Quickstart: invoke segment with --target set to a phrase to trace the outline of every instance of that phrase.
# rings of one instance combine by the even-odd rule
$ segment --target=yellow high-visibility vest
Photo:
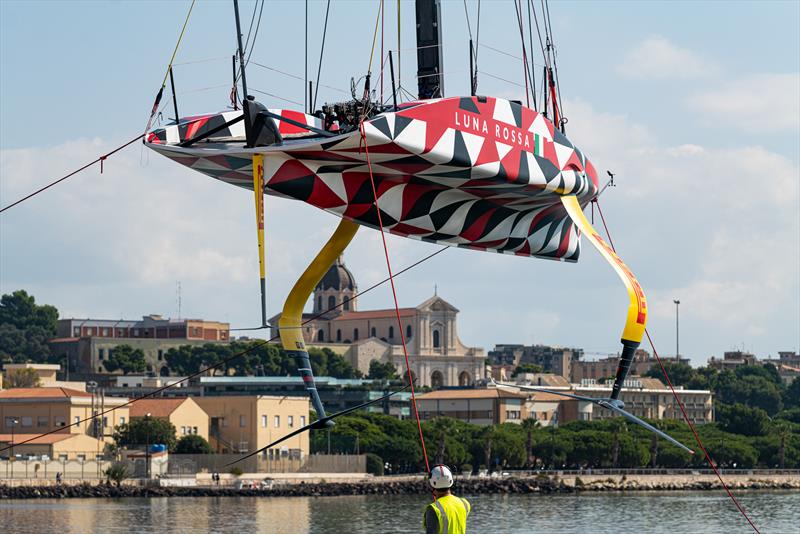
[[[439,534],[465,534],[466,530],[467,518],[471,510],[471,506],[467,500],[453,495],[445,495],[427,506],[434,511],[437,517],[439,524]],[[425,516],[423,516],[423,527],[426,527],[425,520]]]

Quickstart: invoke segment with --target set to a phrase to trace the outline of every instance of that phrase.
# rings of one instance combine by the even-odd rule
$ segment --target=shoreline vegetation
[[[373,479],[353,481],[332,481],[281,483],[274,483],[269,487],[249,488],[202,486],[172,486],[144,485],[132,480],[119,486],[106,483],[93,484],[85,483],[56,485],[18,486],[0,485],[0,499],[98,498],[155,497],[207,497],[230,496],[277,497],[302,497],[427,494],[429,490],[422,476],[408,477],[377,477]],[[540,474],[527,476],[482,477],[458,478],[455,488],[459,494],[579,494],[585,492],[708,491],[723,490],[722,486],[713,475],[613,475],[591,474],[577,475]],[[724,476],[731,490],[789,490],[800,491],[800,474],[796,473],[762,475],[744,473]]]

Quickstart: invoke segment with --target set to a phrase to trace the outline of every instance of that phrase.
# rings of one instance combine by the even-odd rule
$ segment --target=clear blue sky
[[[682,299],[681,350],[698,362],[738,345],[764,355],[800,348],[798,217],[800,3],[784,2],[552,2],[551,14],[569,135],[600,168],[618,171],[620,185],[603,196],[604,208],[621,253],[642,281],[652,304],[651,329],[663,352],[674,353],[674,298]],[[176,315],[175,282],[183,282],[183,315],[225,320],[244,327],[257,321],[257,280],[249,195],[169,163],[137,146],[110,160],[103,176],[95,169],[0,217],[0,291],[26,288],[67,315],[136,316],[152,312]],[[0,203],[4,204],[141,132],[190,2],[18,2],[0,1]],[[583,347],[596,352],[616,352],[624,309],[624,293],[612,273],[588,246],[577,266],[452,250],[409,274],[399,284],[401,305],[415,305],[431,295],[435,282],[441,295],[461,309],[462,341],[490,349],[495,343],[540,342]],[[175,68],[181,114],[221,110],[226,105],[235,35],[230,1],[200,2],[195,7]],[[270,312],[277,312],[295,277],[331,231],[335,218],[296,203],[268,200]],[[345,89],[366,71],[378,2],[338,2],[332,8],[321,83]],[[302,77],[304,68],[303,2],[267,2],[253,61]],[[447,95],[467,93],[467,30],[463,1],[442,3]],[[480,43],[521,55],[512,1],[482,2]],[[520,97],[520,88],[487,75],[523,82],[517,60],[479,47],[480,93]],[[363,230],[345,259],[363,287],[386,275],[377,233]],[[249,86],[302,103],[304,82],[252,65],[248,72]],[[316,72],[325,3],[309,1],[309,72]],[[431,245],[391,238],[391,251],[398,268],[434,250]],[[402,2],[402,49],[414,47],[413,2]],[[387,2],[385,49],[396,48],[395,2]],[[403,85],[415,92],[413,50],[402,52]],[[361,307],[390,307],[391,295],[381,289],[362,299]],[[344,94],[322,87],[320,101],[341,99]],[[254,3],[241,1],[243,23],[247,26]],[[469,1],[470,19],[475,33],[476,2]],[[263,96],[269,106],[292,105]]]

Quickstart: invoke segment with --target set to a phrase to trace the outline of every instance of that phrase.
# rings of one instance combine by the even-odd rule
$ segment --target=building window
[[[54,419],[54,425],[57,427],[62,427],[66,426],[66,418],[62,416],[55,416]]]
[[[339,329],[338,328],[336,336],[336,340],[337,342],[341,342],[342,335],[341,334],[341,330]]]
[[[74,327],[73,330],[73,336],[75,337],[79,337],[80,335],[80,327]]]
[[[126,418],[124,416],[120,416],[119,419],[119,424],[122,425],[126,423]]]
[[[294,424],[294,417],[290,415],[290,416],[287,417],[287,423],[289,428],[293,428]]]
[[[370,334],[372,338],[373,337],[377,337],[376,328],[372,326]]]
[[[193,428],[192,426],[192,433],[196,435],[198,434],[198,427],[194,426]]]
[[[406,330],[406,338],[411,338],[412,336],[412,329],[411,325],[407,325]]]
[[[103,328],[101,332],[101,336],[104,337],[108,337],[109,333],[107,328]]]
[[[161,349],[159,349],[157,353],[157,357],[158,361],[162,361],[163,359],[163,350]]]
[[[262,415],[261,418],[261,424],[262,428],[266,428],[268,424],[268,419],[267,415]]]
[[[322,297],[320,295],[317,300],[317,305],[318,311],[322,311],[323,301]]]
[[[435,348],[439,348],[440,346],[440,334],[438,330],[434,330],[433,333],[433,347]]]
[[[321,329],[320,329],[317,334],[317,341],[319,342],[323,342],[324,340],[324,331]]]
[[[354,328],[354,333],[353,335],[354,341],[358,341],[359,339],[359,332],[357,328],[355,330]]]
[[[394,330],[393,326],[390,326],[388,332],[388,338],[390,339],[394,338]]]
[[[239,420],[239,426],[241,427],[245,427],[246,425],[246,416],[242,415],[240,415]]]
[[[336,300],[335,296],[329,296],[328,301],[328,309],[331,310],[335,308],[336,306]]]
[[[46,416],[38,416],[37,419],[37,426],[40,427],[47,427],[49,422],[49,418]]]
[[[306,417],[304,416],[300,416],[300,423],[301,427],[304,427],[306,424]]]
[[[181,435],[186,435],[186,428],[185,426],[181,426]]]
[[[98,359],[103,361],[104,357],[105,350],[101,348],[102,349],[98,349]]]
[[[5,417],[5,427],[10,428],[13,426],[15,426],[15,417]]]
[[[80,424],[81,419],[80,416],[75,416],[74,419],[74,424]]]
[[[344,311],[348,311],[350,310],[350,306],[349,301],[350,303],[350,299],[349,297],[345,297],[343,300],[343,307]]]
[[[24,427],[32,427],[33,425],[33,418],[29,416],[23,416],[21,419],[21,426]]]
[[[275,428],[279,428],[280,426],[280,417],[279,415],[275,415],[274,418],[274,426]]]

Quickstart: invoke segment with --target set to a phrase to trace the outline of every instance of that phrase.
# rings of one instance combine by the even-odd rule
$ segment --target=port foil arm
[[[612,267],[625,285],[629,298],[629,304],[625,324],[621,338],[623,348],[612,389],[611,400],[617,400],[637,349],[643,338],[647,319],[647,304],[645,294],[633,273],[616,253],[612,247],[602,239],[585,216],[575,195],[561,196],[562,203],[573,222]]]

